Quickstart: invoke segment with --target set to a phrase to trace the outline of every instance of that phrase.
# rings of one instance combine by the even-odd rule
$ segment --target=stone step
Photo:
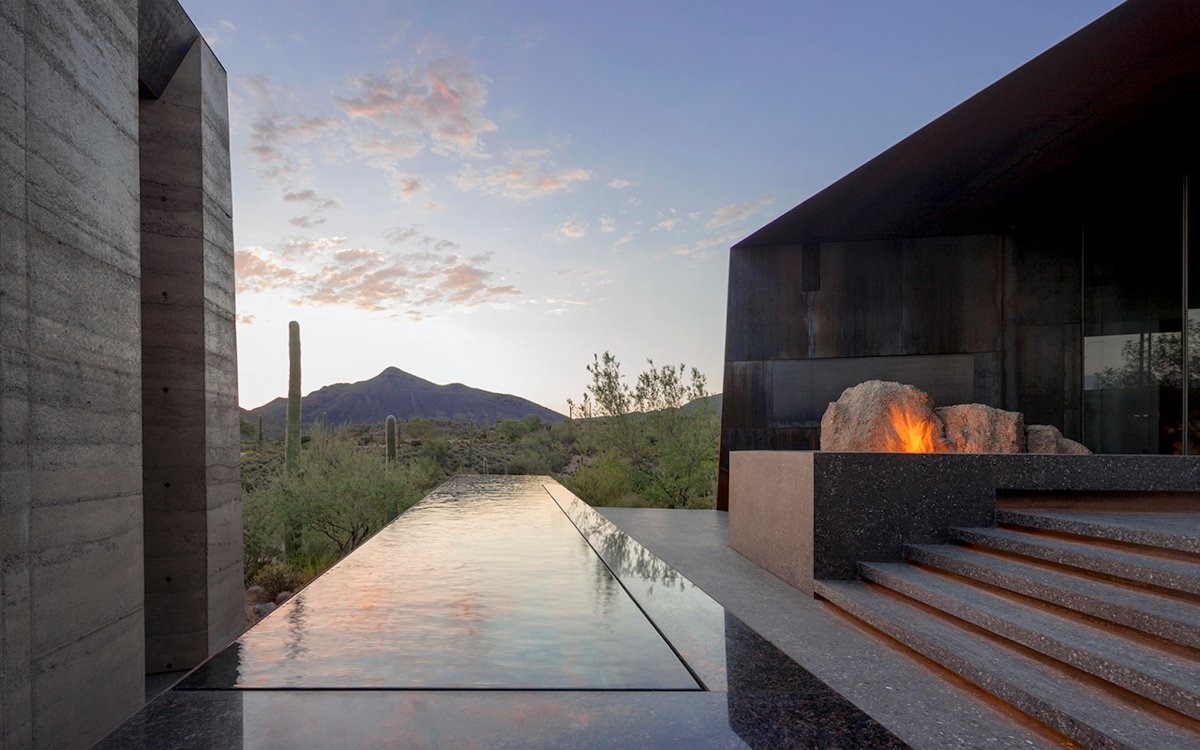
[[[981,634],[956,621],[869,583],[844,581],[817,581],[814,588],[819,596],[1073,740],[1093,748],[1144,748],[1157,750],[1194,749],[1200,746],[1200,723],[1165,712],[1157,712],[1138,699],[1057,662],[1039,657],[1003,640]]]
[[[1148,513],[1091,511],[1035,510],[1031,509],[1013,510],[997,509],[997,523],[1045,530],[1179,551],[1194,554],[1200,554],[1200,512],[1152,512]]]
[[[865,578],[938,610],[1107,681],[1196,719],[1200,719],[1200,659],[1162,649],[1075,616],[1054,613],[1024,600],[1016,600],[963,580],[904,563],[859,563],[860,574]]]
[[[987,528],[951,528],[948,533],[952,540],[992,548],[1058,564],[1194,595],[1200,595],[1200,563],[1149,554],[1131,549],[1116,549],[1094,545],[1083,542],[1027,533],[1009,529]]]
[[[1184,646],[1200,649],[1200,604],[1155,592],[1132,584],[1115,583],[1041,563],[1031,563],[978,549],[952,545],[908,545],[905,549],[907,559],[999,588],[1018,593],[1141,631]]]

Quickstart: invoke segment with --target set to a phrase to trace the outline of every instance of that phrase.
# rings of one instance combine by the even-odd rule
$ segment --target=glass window
[[[1181,453],[1184,447],[1182,361],[1182,182],[1178,177],[1125,179],[1121,186],[1097,201],[1084,225],[1084,443],[1099,453]]]
[[[1200,456],[1200,241],[1196,238],[1200,230],[1200,213],[1197,209],[1200,204],[1200,186],[1195,183],[1194,174],[1189,176],[1186,187],[1188,194],[1187,206],[1188,264],[1188,317],[1187,321],[1188,339],[1187,343],[1189,384],[1188,391],[1188,454]]]

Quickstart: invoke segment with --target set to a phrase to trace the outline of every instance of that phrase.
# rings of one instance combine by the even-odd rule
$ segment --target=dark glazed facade
[[[822,412],[846,388],[868,379],[899,380],[927,390],[938,404],[978,402],[1025,413],[1027,423],[1051,424],[1100,453],[1200,453],[1200,252],[1186,225],[1196,221],[1197,111],[1200,111],[1200,6],[1186,0],[1131,0],[970,99],[731,248],[718,508],[728,509],[728,451],[817,449]]]

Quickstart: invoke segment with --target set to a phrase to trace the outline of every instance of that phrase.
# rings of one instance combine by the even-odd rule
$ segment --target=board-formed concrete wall
[[[0,747],[87,748],[142,704],[146,666],[143,497],[143,383],[141,182],[139,172],[139,12],[170,6],[164,17],[187,20],[174,0],[8,0],[0,4],[0,583]],[[197,564],[204,580],[222,591],[241,575],[236,456],[237,427],[232,318],[232,243],[229,227],[227,140],[210,149],[203,189],[218,196],[211,204],[221,217],[200,256],[205,260],[205,332],[188,344],[203,351],[204,441],[214,458],[200,468],[214,488],[201,508],[205,555]],[[240,611],[240,595],[226,603],[223,593],[204,602],[205,620],[194,622],[212,649]],[[224,71],[210,83],[209,129],[221,137],[226,126]]]
[[[242,588],[241,519],[233,278],[233,255],[226,74],[203,39],[195,41],[158,99],[143,98],[140,108],[142,259],[142,331],[146,618],[147,668],[152,673],[193,667],[240,634],[242,610],[228,605],[240,601]]]

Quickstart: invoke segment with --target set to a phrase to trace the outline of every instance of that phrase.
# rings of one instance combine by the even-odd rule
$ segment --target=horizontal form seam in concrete
[[[28,218],[28,205],[33,205],[54,216],[63,220],[74,228],[80,233],[87,236],[98,244],[128,258],[140,261],[140,253],[133,254],[114,244],[110,240],[96,234],[89,226],[76,223],[69,218],[59,216],[56,209],[38,202],[32,197],[27,197],[26,227],[46,236],[60,245],[70,245],[53,234],[39,227],[32,227]],[[89,254],[89,259],[94,262],[108,266],[117,273],[136,279],[141,275],[131,274],[117,265],[93,254]],[[131,197],[139,197],[131,193]]]
[[[112,627],[132,617],[139,617],[143,616],[144,608],[141,604],[118,615],[113,619],[109,620],[100,625],[74,637],[67,641],[40,653],[31,653],[34,661],[47,658],[86,639],[99,632]]]
[[[110,500],[130,499],[142,497],[142,491],[101,494],[84,494],[84,496],[74,497],[66,499],[52,500],[37,499],[36,485],[30,501],[30,509],[51,508],[60,508],[65,505],[78,505],[82,503],[110,502]],[[36,484],[36,475],[43,472],[31,472],[35,475],[35,486]]]

